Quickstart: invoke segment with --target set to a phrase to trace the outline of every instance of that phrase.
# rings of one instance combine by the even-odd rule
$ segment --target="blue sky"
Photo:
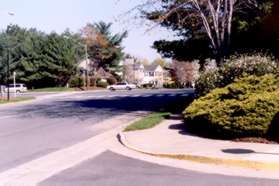
[[[136,21],[133,19],[131,14],[123,14],[131,9],[140,1],[134,0],[6,0],[8,1],[1,1],[0,12],[1,21],[0,28],[3,29],[10,23],[19,25],[28,28],[33,27],[48,32],[54,31],[59,32],[63,32],[66,28],[70,28],[71,31],[77,31],[87,23],[97,22],[101,20],[114,23],[113,30],[115,33],[127,29],[129,32],[129,36],[124,43],[125,51],[137,57],[144,58],[152,60],[160,56],[151,47],[154,40],[172,38],[172,34],[163,29],[157,28],[146,33],[148,27],[140,24],[140,21]],[[8,15],[8,12],[14,12],[15,16],[12,17]]]

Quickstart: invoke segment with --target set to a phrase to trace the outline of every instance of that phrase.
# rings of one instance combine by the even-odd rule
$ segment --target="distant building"
[[[124,64],[125,68],[124,69],[124,80],[125,80],[130,83],[134,83],[138,85],[143,85],[148,84],[153,85],[157,87],[163,87],[164,81],[164,69],[159,65],[152,65],[144,66],[143,64],[137,63],[132,63],[130,60],[129,63]]]
[[[84,59],[84,60],[79,61],[78,66],[79,69],[86,70],[90,71],[91,70],[91,66],[93,62],[94,61],[92,61],[88,59],[89,60]]]
[[[164,69],[159,65],[149,65],[151,66],[146,66],[144,69],[144,73],[143,84],[154,84],[158,87],[163,87],[164,81]]]

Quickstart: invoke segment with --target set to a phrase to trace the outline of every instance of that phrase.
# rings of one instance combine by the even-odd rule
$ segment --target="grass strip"
[[[8,101],[4,99],[0,99],[0,104],[4,104],[11,103],[19,102],[31,100],[35,99],[35,97],[19,97],[15,98],[11,98],[11,99],[12,100]]]
[[[60,92],[71,91],[75,91],[75,88],[58,87],[51,87],[49,88],[45,88],[30,90],[32,92]]]
[[[125,132],[131,131],[142,130],[152,128],[159,124],[160,123],[167,117],[171,114],[168,112],[157,112],[155,113],[149,114],[149,115],[134,123],[133,123],[125,128],[124,131]]]

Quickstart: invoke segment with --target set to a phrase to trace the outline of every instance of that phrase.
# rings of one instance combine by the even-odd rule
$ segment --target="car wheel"
[[[111,88],[108,89],[111,91],[115,91],[115,89],[111,87]]]
[[[22,92],[19,90],[17,90],[16,93],[18,93],[18,94]]]
[[[126,87],[126,91],[127,90],[131,91],[133,89],[130,87]]]

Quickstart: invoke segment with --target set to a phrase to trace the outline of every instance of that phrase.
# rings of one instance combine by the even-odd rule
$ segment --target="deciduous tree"
[[[181,47],[186,46],[189,50],[194,48],[199,50],[199,46],[203,46],[201,51],[205,50],[207,54],[212,55],[217,61],[218,65],[222,64],[224,57],[230,54],[233,21],[241,21],[246,18],[248,13],[255,12],[256,17],[258,16],[257,12],[260,12],[267,1],[263,0],[196,0],[148,0],[143,5],[139,6],[146,18],[173,30],[184,38],[181,42],[157,43],[156,47],[162,48],[164,43],[166,46],[178,44]],[[237,16],[242,19],[235,20]],[[191,50],[189,55],[192,56],[191,52],[195,50]],[[197,58],[200,52],[197,52]],[[188,51],[184,51],[185,54]],[[169,54],[173,54],[170,51]]]

